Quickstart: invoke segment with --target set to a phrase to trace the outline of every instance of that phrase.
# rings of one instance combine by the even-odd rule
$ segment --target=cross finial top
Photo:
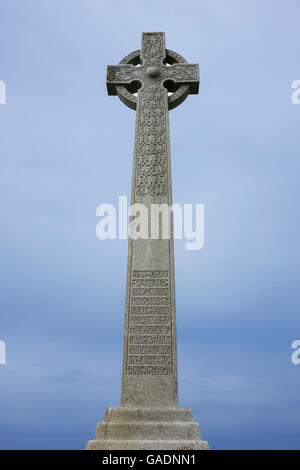
[[[162,31],[157,33],[143,33],[141,49],[132,53],[127,56],[116,66],[108,66],[107,73],[107,89],[109,95],[118,95],[121,100],[129,107],[136,109],[137,97],[133,94],[141,88],[145,89],[154,83],[159,84],[174,94],[168,97],[168,108],[173,109],[184,101],[188,94],[197,94],[199,89],[199,75],[198,64],[188,64],[183,57],[176,53],[165,48],[165,35]]]

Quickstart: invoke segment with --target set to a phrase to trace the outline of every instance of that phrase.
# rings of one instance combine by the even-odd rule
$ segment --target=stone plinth
[[[87,450],[209,450],[208,442],[201,440],[200,425],[193,420],[192,410],[188,408],[141,408],[122,407],[118,408],[107,408],[103,421],[97,424],[95,440],[87,442]]]

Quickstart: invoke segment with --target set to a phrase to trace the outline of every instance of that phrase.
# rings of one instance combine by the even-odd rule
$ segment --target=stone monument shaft
[[[149,230],[146,238],[134,237],[131,231],[129,239],[122,379],[121,408],[108,408],[103,423],[98,423],[95,441],[90,441],[88,449],[176,449],[185,447],[190,449],[207,448],[207,443],[201,440],[199,424],[194,424],[191,409],[178,409],[177,356],[174,269],[173,224],[172,212],[168,223],[169,237],[162,237],[162,227],[157,223],[155,240]],[[131,204],[140,204],[147,208],[151,227],[151,208],[155,205],[172,205],[172,197],[168,111],[183,102],[188,95],[198,93],[199,83],[198,65],[188,64],[182,56],[165,48],[165,33],[143,33],[141,49],[128,55],[117,66],[108,66],[107,75],[108,95],[116,95],[128,106],[136,110],[136,125]]]
[[[162,239],[160,230],[159,239],[129,239],[129,244],[123,363],[121,406],[178,406],[176,327],[174,278],[174,257],[172,223],[172,217],[169,226],[170,235],[169,239]],[[184,85],[189,88],[189,93],[197,93],[199,84],[198,73],[198,65],[191,65],[184,63],[173,63],[180,57],[166,51],[164,33],[143,33],[141,50],[132,57],[126,58],[121,65],[108,67],[107,80],[108,93],[122,95],[125,86],[133,90],[141,86],[137,91],[136,114],[136,127],[131,204],[142,203],[151,215],[151,204],[167,204],[170,208],[172,201],[168,108],[168,88],[174,92]],[[167,67],[166,60],[174,64]],[[171,106],[178,103],[170,101]],[[185,88],[177,95],[180,97]],[[134,66],[138,60],[139,66]]]

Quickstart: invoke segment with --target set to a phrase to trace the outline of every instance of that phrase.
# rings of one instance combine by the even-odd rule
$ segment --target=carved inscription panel
[[[171,324],[169,271],[165,270],[134,270],[132,274],[130,300],[128,316],[128,339],[127,362],[126,367],[128,375],[168,375],[172,374],[172,347]]]

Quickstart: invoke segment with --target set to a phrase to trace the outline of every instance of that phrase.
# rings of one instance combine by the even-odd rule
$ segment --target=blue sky
[[[1,158],[0,337],[7,344],[7,364],[0,367],[0,449],[82,449],[94,435],[96,422],[101,420],[106,406],[119,406],[127,255],[127,240],[97,240],[95,209],[101,202],[116,203],[119,195],[130,195],[135,114],[116,98],[107,96],[105,82],[107,64],[117,64],[126,54],[140,47],[141,31],[165,31],[167,47],[183,55],[191,63],[200,63],[201,91],[170,113],[174,203],[205,203],[205,246],[200,252],[185,251],[183,241],[175,241],[175,250],[180,406],[191,407],[202,428],[203,437],[216,449],[300,448],[300,366],[291,364],[291,342],[300,338],[299,297],[299,202],[299,135],[300,107],[291,103],[291,82],[300,78],[299,3],[295,0],[175,1],[104,2],[93,0],[2,1],[0,8],[0,77],[7,85],[7,105],[0,105]]]

